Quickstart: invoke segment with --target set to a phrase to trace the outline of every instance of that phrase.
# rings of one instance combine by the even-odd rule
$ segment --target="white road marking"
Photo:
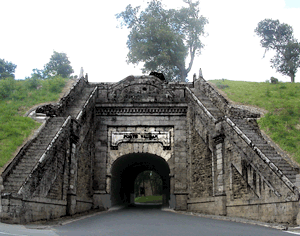
[[[289,231],[285,231],[288,233],[296,235],[300,235],[300,233]]]
[[[5,232],[0,232],[0,234],[4,234],[14,236],[27,236],[29,235],[17,234],[13,234]]]

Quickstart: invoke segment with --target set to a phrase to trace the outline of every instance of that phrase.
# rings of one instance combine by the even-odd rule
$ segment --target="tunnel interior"
[[[112,206],[116,205],[120,205],[133,203],[134,189],[134,182],[137,176],[142,172],[147,170],[154,171],[160,176],[162,180],[162,184],[163,204],[167,204],[170,197],[170,177],[169,179],[170,169],[168,163],[162,158],[156,155],[144,153],[134,153],[125,155],[119,158],[113,163],[111,173],[111,202]]]

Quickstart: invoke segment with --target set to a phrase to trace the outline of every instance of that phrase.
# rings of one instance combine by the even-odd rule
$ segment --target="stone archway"
[[[107,162],[106,191],[110,196],[110,205],[115,205],[133,202],[133,199],[130,199],[130,194],[134,194],[134,182],[138,174],[146,170],[152,170],[159,174],[163,182],[163,196],[165,199],[164,203],[167,204],[170,197],[170,192],[173,193],[172,185],[175,183],[170,183],[170,173],[172,169],[172,158],[174,150],[174,139],[173,135],[174,129],[172,126],[159,127],[151,126],[142,126],[138,127],[108,127],[108,144],[110,147],[107,157]]]
[[[170,199],[170,169],[168,164],[163,158],[153,154],[145,153],[130,153],[132,154],[127,154],[119,158],[112,164],[111,173],[111,202],[112,206],[115,205],[128,204],[133,203],[134,189],[134,182],[138,174],[146,170],[150,170],[154,171],[161,177],[163,184],[163,188],[162,192],[163,194],[164,204],[168,204],[168,200]]]

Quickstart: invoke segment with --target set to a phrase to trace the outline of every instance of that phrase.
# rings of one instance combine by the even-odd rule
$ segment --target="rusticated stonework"
[[[193,130],[192,142],[191,165],[191,197],[196,198],[206,196],[213,196],[213,187],[212,158],[212,154],[199,135]]]
[[[300,223],[299,206],[299,190],[300,182],[299,167],[262,136],[256,121],[258,114],[233,106],[200,76],[191,83],[166,82],[162,76],[156,77],[157,72],[149,76],[129,76],[117,83],[89,83],[87,78],[80,78],[68,93],[56,104],[42,106],[32,113],[43,118],[44,122],[36,136],[22,147],[17,155],[2,171],[0,181],[0,218],[2,222],[25,223],[38,220],[45,220],[87,211],[93,209],[106,210],[115,205],[134,204],[134,181],[141,172],[148,170],[156,172],[162,180],[162,192],[163,204],[173,209],[245,218],[269,222],[276,222],[295,225]]]

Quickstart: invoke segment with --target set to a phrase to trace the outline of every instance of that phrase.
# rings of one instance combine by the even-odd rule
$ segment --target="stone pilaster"
[[[76,204],[77,176],[77,159],[76,154],[77,148],[75,143],[72,143],[71,146],[70,170],[69,181],[69,187],[67,197],[67,214],[70,215],[74,215],[76,212]]]
[[[225,136],[221,134],[215,137],[214,138],[214,144],[215,146],[213,154],[213,159],[214,177],[214,195],[223,195],[225,194],[224,173],[224,140]]]

